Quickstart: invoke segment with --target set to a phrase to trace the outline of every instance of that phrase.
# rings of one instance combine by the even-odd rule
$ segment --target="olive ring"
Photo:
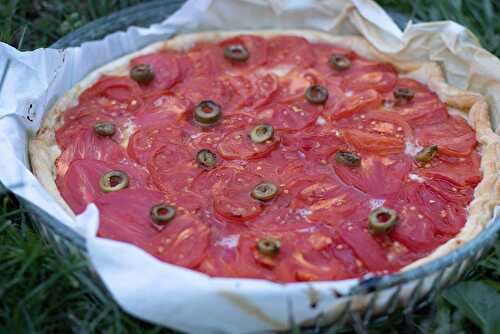
[[[257,249],[260,254],[266,256],[274,256],[278,254],[280,250],[281,246],[281,242],[278,239],[270,237],[271,238],[266,238],[258,240],[257,243]]]
[[[160,203],[152,207],[150,211],[150,215],[153,221],[157,224],[161,225],[165,224],[169,222],[175,217],[176,213],[176,209],[172,206],[164,203]]]
[[[241,44],[232,44],[228,46],[227,46],[225,50],[224,51],[224,56],[229,59],[231,60],[238,61],[242,62],[247,60],[249,57],[249,53],[247,49]]]
[[[220,106],[216,103],[210,100],[204,100],[199,103],[195,108],[194,113],[194,117],[197,122],[202,125],[211,125],[216,123],[220,119],[222,114]]]
[[[149,83],[154,79],[155,75],[155,74],[151,65],[147,64],[141,64],[134,66],[130,71],[130,77],[135,81],[140,84],[145,85]]]
[[[107,193],[110,192],[115,192],[121,190],[129,186],[129,176],[125,172],[117,170],[112,170],[102,175],[99,182],[99,185],[102,191]]]
[[[315,104],[324,104],[327,100],[329,95],[328,90],[324,87],[320,85],[311,85],[306,91],[306,98],[310,103]]]
[[[396,224],[397,220],[397,214],[395,210],[383,207],[378,207],[370,212],[369,217],[369,226],[371,230],[375,233],[386,233]]]

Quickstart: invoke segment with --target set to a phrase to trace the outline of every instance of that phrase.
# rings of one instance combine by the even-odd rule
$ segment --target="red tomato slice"
[[[221,156],[226,159],[231,160],[238,159],[242,160],[251,159],[257,159],[262,158],[270,154],[270,152],[276,149],[279,144],[280,140],[279,136],[276,133],[273,138],[263,143],[254,143],[251,139],[249,135],[252,129],[251,127],[244,130],[238,130],[229,133],[222,139],[217,148]]]
[[[306,102],[299,103],[296,103],[292,105],[288,104],[277,104],[261,109],[258,113],[257,118],[260,122],[269,124],[273,126],[275,130],[286,132],[291,132],[300,130],[315,123],[322,108],[321,106],[314,106]]]
[[[328,224],[338,224],[338,222],[346,220],[350,221],[356,216],[367,217],[370,210],[368,206],[368,198],[365,194],[343,185],[337,180],[329,178],[324,178],[319,181],[311,184],[302,189],[298,194],[295,202],[292,206],[299,209],[307,218],[313,221],[319,221]]]
[[[340,237],[353,251],[359,259],[363,263],[364,267],[370,271],[375,271],[392,270],[392,263],[388,260],[386,252],[381,245],[369,232],[367,228],[368,226],[367,218],[366,220],[354,223],[341,224],[343,225],[338,228]]]
[[[469,155],[476,146],[476,135],[474,131],[461,116],[450,116],[446,121],[438,124],[430,125],[416,129],[415,135],[420,145],[427,146],[435,144],[438,145],[439,153],[451,156],[465,157]]]
[[[236,44],[240,44],[244,46],[249,53],[249,57],[245,62],[232,61],[225,58],[226,63],[234,67],[248,69],[246,68],[251,67],[258,66],[264,64],[267,60],[267,43],[265,39],[261,37],[257,36],[249,35],[240,35],[220,42],[219,45],[223,52],[227,46]]]
[[[155,75],[153,80],[146,85],[140,85],[141,88],[147,95],[153,92],[162,91],[169,88],[181,79],[181,73],[177,61],[178,54],[173,52],[165,51],[139,56],[134,58],[130,61],[129,68],[133,68],[135,66],[143,64],[149,64],[152,68]]]
[[[100,212],[100,221],[98,235],[100,237],[106,238],[129,243],[142,247],[158,234],[158,230],[154,225],[150,215],[151,206],[164,202],[164,198],[161,192],[143,189],[125,189],[120,191],[101,196],[94,202]]]
[[[267,66],[272,67],[282,65],[290,65],[299,66],[305,68],[309,67],[315,63],[311,45],[305,38],[293,36],[277,36],[279,37],[274,37],[268,40],[268,57]]]
[[[349,96],[345,95],[346,96],[339,95],[337,103],[330,106],[325,112],[326,117],[330,119],[335,120],[352,116],[352,115],[360,113],[364,111],[374,109],[380,107],[382,101],[380,95],[376,91],[372,89],[367,90],[362,92],[355,93]]]
[[[351,185],[364,192],[376,196],[387,196],[397,194],[401,187],[403,182],[406,178],[411,167],[411,159],[405,155],[398,155],[382,157],[376,156],[365,156],[361,155],[361,166],[357,167],[348,167],[333,161],[332,162],[336,173],[346,184]]]
[[[162,146],[169,143],[176,144],[183,142],[184,136],[183,131],[176,126],[168,124],[154,126],[141,128],[136,131],[129,139],[127,151],[130,157],[140,164],[145,166],[148,162],[158,150]]]
[[[453,191],[446,189],[446,184],[442,182],[437,182],[433,180],[427,180],[423,183],[415,183],[405,185],[406,198],[414,206],[410,208],[422,215],[424,215],[431,221],[436,233],[446,234],[452,236],[459,232],[465,223],[466,217],[466,213],[464,208],[472,198],[472,192],[471,190],[466,198],[459,198],[465,189],[457,189],[454,199],[446,194]]]
[[[313,51],[315,56],[316,62],[314,66],[320,73],[326,73],[331,74],[338,75],[342,74],[342,71],[334,70],[329,64],[330,59],[333,54],[338,55],[344,55],[352,61],[358,56],[352,51],[338,46],[324,43],[313,43]]]
[[[144,108],[134,115],[133,122],[136,126],[144,127],[153,126],[160,124],[171,123],[167,125],[177,122],[182,122],[182,120],[186,119],[188,114],[192,109],[193,105],[190,101],[183,97],[169,93],[159,94],[149,95],[145,102]]]
[[[349,128],[342,129],[343,136],[347,143],[353,146],[358,150],[383,155],[400,153],[406,148],[406,138],[411,140],[413,136],[411,128],[399,115],[375,110],[372,110],[360,116],[356,116],[351,120],[342,120],[338,126],[343,127],[347,125]]]
[[[56,171],[58,175],[64,175],[72,161],[83,159],[98,160],[109,162],[119,162],[128,160],[125,150],[116,142],[112,139],[107,137],[100,137],[94,133],[93,129],[86,129],[74,135],[70,144],[62,151],[61,155],[57,158],[55,163],[56,167]]]
[[[210,100],[221,106],[224,115],[225,108],[230,104],[233,93],[233,89],[228,89],[227,85],[221,80],[209,77],[187,77],[185,80],[177,85],[172,89],[175,95],[181,95],[190,102],[190,104],[193,108],[202,101],[206,100]]]
[[[409,101],[396,101],[393,95],[393,92],[389,92],[384,96],[385,104],[391,112],[395,112],[402,116],[407,122],[411,122],[413,127],[418,126],[445,122],[448,117],[447,108],[445,104],[439,100],[436,94],[432,92],[424,85],[414,80],[405,78],[399,78],[394,89],[401,88],[410,88],[414,93],[414,97]]]
[[[263,181],[259,176],[243,172],[239,172],[224,182],[214,185],[213,190],[215,198],[214,199],[214,208],[217,214],[230,221],[239,222],[246,221],[254,218],[259,215],[262,210],[261,202],[256,200],[251,197],[251,191],[256,185]]]
[[[241,108],[256,108],[261,106],[267,104],[276,93],[279,85],[277,77],[271,74],[267,74],[263,76],[250,76],[247,74],[239,76],[227,75],[222,78],[232,92],[232,96],[231,103],[227,110],[226,114],[230,114],[239,113]]]
[[[128,77],[102,76],[94,85],[84,91],[79,97],[79,102],[84,102],[94,100],[100,98],[106,98],[111,105],[113,101],[121,103],[127,103],[132,108],[137,108],[140,104],[141,89],[137,83]]]
[[[305,99],[306,90],[312,85],[320,85],[325,86],[325,81],[322,74],[316,70],[311,68],[304,69],[298,68],[290,71],[286,76],[280,77],[279,90],[275,99],[277,102],[284,103],[303,102]]]
[[[99,182],[102,175],[112,170],[117,170],[125,172],[129,177],[129,183],[128,188],[132,189],[143,188],[147,186],[149,177],[148,172],[130,163],[118,163],[106,162],[95,160],[87,159],[85,160],[74,160],[70,164],[66,174],[57,176],[56,181],[62,196],[76,214],[81,213],[86,207],[90,203],[101,196],[106,194],[100,189]]]
[[[404,150],[405,146],[405,141],[401,138],[397,138],[382,136],[365,132],[365,131],[354,129],[344,129],[342,132],[343,136],[347,143],[353,146],[358,150],[376,153],[383,155],[400,153]]]
[[[56,130],[56,139],[59,146],[63,150],[74,142],[76,137],[78,137],[92,130],[94,125],[99,122],[112,122],[116,128],[116,133],[112,138],[117,142],[122,139],[126,121],[121,118],[112,116],[102,112],[102,107],[96,103],[84,103],[69,109],[64,112],[64,124]]]
[[[416,205],[405,202],[401,203],[391,204],[385,204],[397,211],[398,217],[398,221],[389,234],[390,238],[400,243],[413,252],[421,252],[421,257],[436,248],[440,244],[446,240],[437,236],[432,221],[425,215],[419,212],[419,209]]]
[[[392,91],[396,83],[397,78],[397,74],[393,68],[386,68],[382,67],[379,69],[372,69],[368,71],[364,69],[357,70],[345,75],[341,86],[344,91],[364,91],[368,89],[373,89],[381,93]]]
[[[459,186],[468,186],[475,187],[480,181],[482,177],[480,169],[480,157],[477,152],[473,152],[468,157],[454,157],[438,154],[430,163],[423,165],[414,164],[415,173],[420,174],[429,178],[435,178],[447,180]]]
[[[181,73],[182,78],[188,81],[196,77],[213,78],[220,74],[223,69],[227,68],[227,64],[224,58],[221,48],[211,43],[203,42],[198,42],[186,53],[177,59]]]
[[[159,189],[169,194],[175,194],[182,191],[187,191],[194,180],[202,171],[196,161],[195,153],[186,151],[185,146],[172,143],[167,143],[156,151],[147,164],[148,169],[150,172],[153,180]]]
[[[144,245],[145,250],[162,261],[188,268],[195,268],[202,262],[206,255],[206,251],[209,245],[211,231],[209,225],[193,216],[181,212],[158,233]]]

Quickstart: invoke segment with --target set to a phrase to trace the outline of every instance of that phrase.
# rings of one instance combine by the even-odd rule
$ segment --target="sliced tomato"
[[[211,231],[210,226],[194,216],[184,213],[177,215],[158,233],[144,245],[144,249],[160,260],[173,264],[189,268],[195,268],[202,262],[206,255],[206,251],[209,245]]]
[[[258,113],[256,117],[258,121],[272,125],[276,131],[291,132],[300,130],[315,123],[322,109],[321,106],[312,105],[306,102],[298,102],[300,103],[288,104],[275,104],[261,109]]]
[[[172,143],[167,143],[159,148],[150,159],[147,164],[148,169],[150,172],[153,180],[159,189],[169,194],[174,194],[183,191],[187,191],[196,177],[202,172],[202,168],[198,166],[194,152],[186,151],[185,146]]]
[[[421,146],[438,145],[439,153],[451,156],[465,157],[470,154],[477,144],[475,132],[461,116],[449,116],[445,122],[426,126],[416,129],[415,135]]]
[[[258,184],[263,181],[259,176],[243,172],[238,172],[229,179],[224,182],[215,185],[213,189],[214,197],[214,208],[217,214],[230,221],[239,222],[246,221],[254,218],[259,215],[263,208],[260,202],[251,197],[251,190]]]
[[[434,249],[441,243],[445,241],[445,239],[438,237],[436,233],[433,222],[425,215],[420,212],[420,207],[418,207],[414,204],[403,201],[394,204],[386,203],[385,205],[397,211],[398,219],[396,224],[390,232],[389,235],[391,239],[400,243],[413,252],[421,252],[423,256],[428,252]]]
[[[346,118],[362,112],[368,110],[374,109],[380,107],[382,102],[380,95],[376,91],[372,89],[367,90],[362,92],[358,92],[351,95],[344,95],[346,96],[338,95],[338,101],[332,105],[328,105],[328,108],[325,112],[326,117],[333,120],[337,120],[342,118]]]
[[[290,70],[284,77],[280,77],[279,88],[275,100],[281,103],[293,103],[305,101],[306,90],[312,85],[318,85],[325,86],[325,81],[323,75],[315,69],[311,68],[301,69],[303,68],[295,68],[297,69]]]
[[[316,62],[315,63],[314,67],[322,73],[332,74],[338,76],[343,72],[334,69],[329,65],[329,61],[332,55],[342,55],[347,57],[352,62],[357,56],[352,50],[346,49],[339,46],[329,44],[320,42],[312,44]]]
[[[72,161],[66,173],[57,176],[56,183],[60,191],[62,196],[76,214],[81,213],[89,203],[106,194],[100,189],[99,182],[102,175],[112,170],[117,170],[125,172],[129,177],[129,184],[127,188],[134,189],[147,187],[149,183],[148,179],[149,175],[146,171],[130,163],[114,163],[88,159],[84,160],[76,160]]]
[[[237,130],[229,133],[219,142],[217,149],[221,156],[225,159],[231,160],[238,159],[257,159],[262,158],[270,154],[270,152],[276,149],[279,144],[280,140],[279,136],[276,134],[269,140],[263,143],[254,143],[251,139],[249,135],[253,127],[249,127],[244,130]]]
[[[397,72],[390,66],[381,65],[376,67],[365,67],[350,71],[350,72],[345,75],[341,86],[344,91],[364,91],[368,89],[373,89],[381,93],[393,91],[397,78]]]
[[[230,45],[243,45],[249,54],[248,59],[243,62],[233,61],[225,59],[227,63],[234,67],[239,68],[245,68],[258,66],[264,64],[267,60],[267,43],[265,39],[261,37],[252,35],[240,35],[229,39],[227,39],[219,43],[219,45],[223,51]]]
[[[344,129],[342,132],[344,138],[347,142],[358,150],[376,153],[385,155],[399,153],[403,151],[405,147],[405,142],[402,138],[398,138],[376,135],[378,134],[367,133],[361,130],[353,129]]]
[[[169,93],[162,93],[160,94],[156,94],[150,95],[146,98],[144,106],[141,110],[134,115],[133,122],[135,126],[146,127],[169,123],[168,126],[172,126],[173,123],[178,122],[180,123],[187,118],[190,111],[192,110],[193,106],[191,102],[182,96]]]
[[[138,84],[129,77],[122,77],[108,76],[104,75],[94,85],[82,92],[82,93],[79,97],[79,102],[84,102],[101,98],[105,99],[101,104],[107,103],[111,105],[119,103],[125,103],[133,109],[137,109],[141,101],[141,90]]]
[[[468,157],[455,157],[438,154],[432,161],[424,165],[414,165],[414,172],[432,179],[436,178],[446,180],[459,186],[468,186],[475,187],[480,181],[482,177],[480,169],[480,155],[476,152],[472,152]]]
[[[362,263],[367,270],[371,271],[376,271],[391,270],[392,266],[383,247],[369,232],[367,228],[367,220],[362,221],[342,224],[338,229],[340,238],[350,247]]]
[[[206,256],[198,269],[199,270],[211,276],[222,277],[238,277],[236,265],[237,248],[240,240],[240,236],[247,229],[240,225],[234,224],[226,224],[222,227],[216,228],[215,220],[212,224],[212,239],[206,251]]]
[[[361,155],[361,166],[357,167],[348,167],[333,161],[332,162],[336,173],[347,185],[351,185],[364,192],[376,196],[388,196],[397,194],[406,178],[411,167],[411,160],[408,156],[400,154],[401,155],[392,155],[383,157],[379,156],[367,156]]]
[[[57,158],[55,163],[56,167],[56,173],[59,175],[64,175],[72,161],[83,159],[97,160],[109,162],[117,162],[126,161],[128,158],[126,152],[119,144],[109,137],[103,137],[96,135],[92,129],[86,129],[79,132],[80,133],[75,133],[70,144],[62,151],[61,155]]]
[[[419,215],[424,215],[431,221],[436,233],[451,235],[458,233],[465,223],[466,217],[466,213],[464,208],[472,198],[472,192],[470,192],[468,198],[462,198],[464,189],[458,189],[452,198],[448,193],[453,193],[453,191],[447,189],[446,184],[435,180],[426,180],[425,182],[409,184],[405,185],[405,192],[407,200],[411,205],[410,210],[417,211]]]
[[[73,143],[77,137],[92,130],[94,125],[99,122],[112,122],[116,128],[116,132],[112,138],[118,142],[121,138],[126,128],[125,124],[125,120],[119,117],[113,117],[105,113],[101,113],[101,106],[96,103],[83,103],[69,109],[64,112],[64,124],[56,130],[56,140],[60,148],[64,149]]]
[[[140,85],[141,88],[147,95],[153,92],[162,91],[171,87],[181,79],[181,72],[177,63],[178,53],[169,51],[161,51],[155,53],[143,55],[134,58],[130,61],[129,68],[133,68],[135,66],[143,64],[147,64],[151,66],[154,73],[154,77],[152,81],[145,85]]]
[[[182,143],[184,138],[183,131],[174,125],[167,124],[159,125],[147,127],[138,129],[129,139],[127,151],[130,157],[140,164],[145,166],[159,148],[164,145],[169,143],[176,144]]]
[[[413,98],[409,101],[399,100],[401,101],[396,101],[391,91],[384,95],[385,105],[390,106],[389,111],[400,114],[407,122],[411,122],[412,127],[430,124],[435,124],[445,122],[448,117],[447,108],[445,104],[439,100],[436,94],[432,92],[424,85],[414,80],[406,78],[399,78],[395,86],[395,89],[402,88],[410,88],[414,93]]]
[[[327,224],[337,224],[342,221],[351,221],[356,216],[366,217],[370,209],[368,206],[368,197],[364,194],[354,189],[347,187],[337,180],[329,177],[325,177],[315,182],[310,184],[302,189],[297,195],[296,200],[292,206],[298,208],[301,213],[309,219],[313,221],[323,222]]]
[[[224,114],[225,109],[230,103],[232,98],[233,90],[228,88],[228,86],[221,80],[209,77],[188,77],[182,82],[175,86],[172,90],[175,94],[183,95],[181,96],[188,100],[193,108],[202,101],[206,100],[210,100],[216,103],[222,107],[222,111]]]
[[[287,150],[296,151],[302,153],[308,161],[313,161],[321,163],[325,163],[330,155],[335,152],[341,147],[345,145],[342,139],[334,134],[315,135],[313,131],[307,131],[307,129],[292,135],[285,136],[283,143]]]
[[[389,113],[376,110],[372,110],[360,116],[356,116],[351,120],[342,120],[339,125],[342,129],[342,133],[344,140],[358,150],[383,155],[400,153],[406,149],[406,140],[412,140],[413,135],[410,127],[401,117],[396,114]]]
[[[280,226],[269,229],[254,230],[241,234],[239,239],[236,258],[236,269],[239,275],[246,277],[271,279],[280,282],[306,281],[317,280],[327,280],[344,278],[346,274],[345,267],[333,254],[333,242],[330,231],[318,225],[308,224],[301,224],[297,226]],[[256,246],[258,240],[271,237],[278,239],[281,245],[279,253],[272,257],[266,256],[259,253]]]
[[[284,65],[290,65],[299,66],[305,68],[309,67],[314,64],[315,60],[311,45],[305,38],[294,36],[277,36],[279,37],[274,37],[268,40],[268,57],[267,66],[272,67]]]
[[[100,212],[100,220],[98,232],[98,236],[101,237],[129,243],[142,247],[159,233],[153,222],[150,215],[151,206],[164,202],[164,198],[161,192],[140,188],[138,189],[126,189],[99,197],[95,202]]]
[[[181,76],[187,81],[197,77],[214,78],[221,73],[223,69],[227,68],[227,64],[224,58],[222,49],[213,43],[203,42],[198,42],[189,51],[182,55],[177,59],[179,67],[181,71]]]

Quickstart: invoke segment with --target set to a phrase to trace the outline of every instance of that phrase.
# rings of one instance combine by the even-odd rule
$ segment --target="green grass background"
[[[85,262],[78,258],[62,258],[41,239],[15,198],[0,188],[0,333],[161,333],[169,331],[142,322],[123,313],[109,297],[101,292],[89,275]],[[411,318],[397,313],[388,322],[369,328],[372,333],[477,333],[500,334],[500,241],[497,241],[495,248],[479,265],[466,281],[449,288],[439,295],[434,304],[419,311]],[[140,2],[136,0],[49,0],[0,0],[0,40],[24,50],[46,47],[62,36],[99,17]],[[466,26],[476,34],[485,48],[500,57],[500,0],[401,0],[378,0],[386,8],[396,10],[420,21],[453,20]]]

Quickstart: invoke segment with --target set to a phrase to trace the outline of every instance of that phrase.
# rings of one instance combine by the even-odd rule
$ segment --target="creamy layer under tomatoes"
[[[76,214],[82,212],[91,201],[100,209],[99,236],[137,245],[162,261],[200,271],[211,276],[261,278],[279,282],[346,279],[372,273],[379,275],[393,272],[427,255],[458,233],[466,222],[466,208],[481,177],[475,133],[463,118],[449,114],[446,105],[426,86],[414,80],[400,77],[392,65],[365,59],[349,50],[325,43],[312,43],[301,37],[283,36],[266,39],[249,34],[214,43],[199,42],[187,51],[164,50],[131,59],[129,68],[148,63],[156,74],[149,84],[139,84],[129,76],[103,76],[80,95],[77,105],[65,111],[63,124],[56,132],[57,143],[63,152],[56,161],[57,185],[63,197]],[[373,233],[367,224],[370,211],[382,206],[397,211],[397,223],[386,233]],[[213,126],[202,126],[193,119],[193,109],[203,100],[213,101],[221,107],[222,118]],[[100,177],[109,170],[121,170],[130,177],[126,189],[105,193],[99,186]],[[166,224],[158,225],[151,219],[150,208],[159,203],[167,203],[177,208],[176,216]],[[273,182],[279,190],[271,201],[258,201],[249,194],[262,181]],[[271,140],[258,144],[252,141],[248,133],[258,124],[271,124],[275,132]],[[314,84],[328,89],[328,100],[323,104],[312,104],[305,97],[306,88]],[[245,62],[233,61],[224,56],[224,49],[233,44],[244,45],[250,56]],[[257,250],[257,241],[270,237],[280,241],[279,253],[268,257]],[[196,152],[207,148],[217,155],[217,166],[207,169],[196,163]],[[340,164],[333,158],[338,151],[354,152],[362,159],[358,168]],[[438,153],[429,163],[421,163],[414,159],[418,151],[429,145],[438,145]],[[95,122],[112,122],[118,131],[111,137],[98,136],[93,130]],[[328,64],[332,54],[344,55],[352,63],[348,69],[337,70]],[[396,104],[394,90],[407,87],[415,93],[411,100]]]

